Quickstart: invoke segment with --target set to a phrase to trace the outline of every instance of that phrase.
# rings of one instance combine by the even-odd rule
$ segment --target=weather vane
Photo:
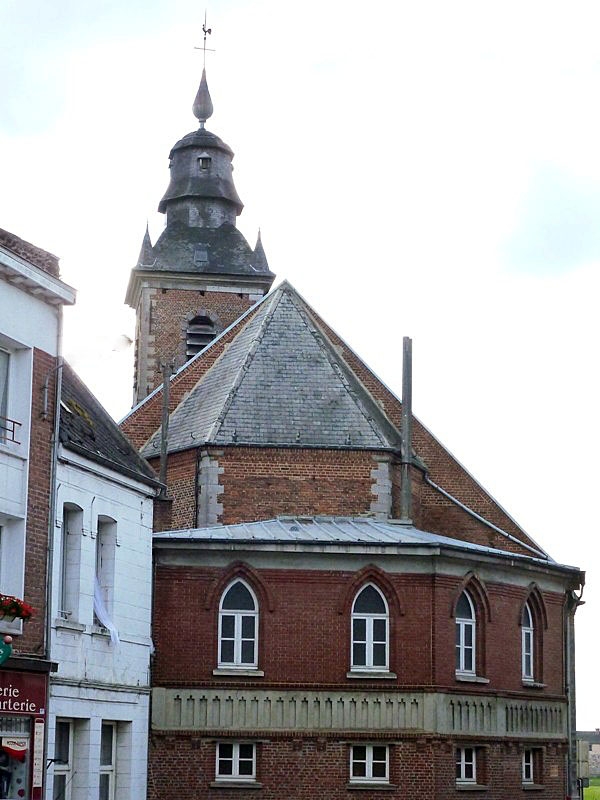
[[[206,54],[207,50],[210,52],[215,52],[215,50],[210,48],[206,48],[207,36],[213,33],[211,28],[207,28],[206,23],[207,23],[206,10],[205,11],[205,17],[204,22],[202,28],[204,36],[203,39],[203,44],[202,48],[196,46],[194,49],[203,49],[203,68],[205,68],[206,60]]]

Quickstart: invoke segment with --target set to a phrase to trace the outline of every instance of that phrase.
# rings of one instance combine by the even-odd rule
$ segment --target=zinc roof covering
[[[154,533],[153,538],[158,541],[189,542],[270,543],[291,544],[401,546],[451,547],[483,554],[508,556],[516,559],[533,557],[514,553],[424,531],[411,525],[395,521],[361,517],[296,517],[290,516],[261,521],[221,526]],[[536,559],[546,564],[556,562],[543,558]]]
[[[304,302],[289,284],[285,283],[266,298],[221,355],[172,414],[169,421],[168,448],[170,452],[197,446],[204,443],[227,444],[287,445],[386,449],[399,446],[399,434],[384,417],[366,390],[342,364],[332,345],[316,327]],[[141,452],[147,457],[156,455],[160,448],[160,430],[156,432]]]

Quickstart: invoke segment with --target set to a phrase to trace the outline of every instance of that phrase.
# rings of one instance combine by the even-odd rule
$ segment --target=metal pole
[[[401,502],[400,515],[402,520],[409,522],[412,516],[412,497],[410,467],[412,458],[412,340],[408,337],[403,337],[403,344],[402,414],[401,423],[401,433],[402,437],[401,458],[402,471],[401,480]]]
[[[170,376],[172,369],[172,365],[164,361],[161,365],[163,380],[163,393],[161,435],[160,470],[159,478],[162,485],[160,492],[161,497],[166,497],[167,491],[167,459],[168,437],[169,411],[170,387]]]

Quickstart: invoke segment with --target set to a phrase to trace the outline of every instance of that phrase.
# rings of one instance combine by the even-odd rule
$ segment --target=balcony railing
[[[22,444],[18,438],[18,430],[21,426],[20,422],[1,416],[0,417],[0,444],[12,443],[18,445]]]

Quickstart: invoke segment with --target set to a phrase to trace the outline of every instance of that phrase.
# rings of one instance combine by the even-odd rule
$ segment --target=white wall
[[[143,800],[146,790],[150,654],[151,648],[152,533],[152,499],[149,487],[93,463],[61,448],[57,473],[57,496],[53,548],[51,616],[51,659],[59,664],[58,672],[50,678],[49,729],[49,757],[53,758],[55,718],[74,720],[76,773],[70,787],[70,800],[82,800],[98,796],[98,764],[102,720],[118,722],[117,773],[117,800]],[[93,595],[99,518],[115,520],[114,576],[109,607],[121,643],[114,645],[110,636],[94,619]],[[77,545],[69,550],[78,560],[78,569],[69,566],[68,579],[75,582],[77,598],[65,619],[61,593],[63,538],[74,537]],[[72,529],[67,535],[64,510],[81,508],[73,517]],[[48,799],[52,796],[52,772],[48,772]]]
[[[11,435],[0,437],[0,525],[2,532],[0,543],[0,592],[22,597],[24,589],[24,571],[26,540],[26,519],[28,490],[33,358],[33,347],[55,356],[60,319],[59,306],[53,306],[0,278],[0,347],[9,353],[9,372],[6,417],[20,423],[15,429],[14,442]],[[21,621],[9,623],[0,620],[0,633],[21,633]]]

